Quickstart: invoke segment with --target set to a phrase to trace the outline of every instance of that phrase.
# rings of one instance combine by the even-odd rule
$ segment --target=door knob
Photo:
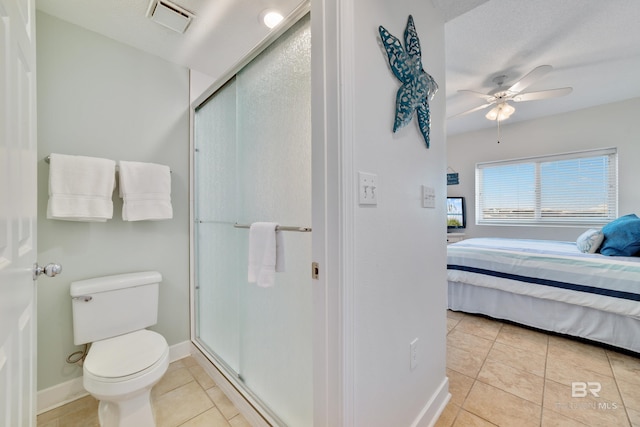
[[[60,264],[54,263],[50,263],[43,267],[42,267],[35,263],[33,267],[33,278],[35,281],[39,275],[44,274],[49,277],[53,277],[62,272],[62,268]]]

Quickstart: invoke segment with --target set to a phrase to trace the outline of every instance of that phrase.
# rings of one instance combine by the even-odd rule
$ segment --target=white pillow
[[[604,240],[604,236],[603,232],[599,229],[589,229],[583,233],[577,238],[576,243],[579,250],[584,253],[596,253],[599,248]]]

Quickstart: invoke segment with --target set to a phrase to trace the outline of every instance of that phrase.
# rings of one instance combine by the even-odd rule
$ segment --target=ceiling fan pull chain
[[[498,137],[497,142],[499,145],[500,141],[500,131],[501,133],[500,124],[501,120],[499,119],[497,119],[498,133]]]

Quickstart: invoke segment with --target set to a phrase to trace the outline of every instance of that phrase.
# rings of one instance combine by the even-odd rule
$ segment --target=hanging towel
[[[168,166],[150,163],[119,161],[119,191],[123,201],[122,217],[124,221],[156,220],[171,219],[173,215],[171,200],[171,172]]]
[[[47,210],[47,218],[51,219],[77,221],[105,222],[113,217],[113,207],[112,196],[115,185],[115,162],[111,160],[91,157],[56,154],[51,154],[49,172],[49,196]]]
[[[285,272],[284,241],[281,231],[277,230],[278,223],[266,222],[257,222],[250,225],[249,240],[249,252],[248,281],[262,287],[269,287],[274,285],[275,277],[275,272]]]

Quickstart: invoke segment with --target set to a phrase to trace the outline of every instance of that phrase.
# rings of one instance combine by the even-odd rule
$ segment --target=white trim
[[[83,377],[81,376],[65,382],[37,392],[37,415],[53,409],[80,398],[88,395],[83,386]]]
[[[339,28],[338,51],[339,67],[338,71],[339,93],[338,105],[339,117],[339,167],[340,173],[339,192],[340,196],[339,217],[339,229],[340,243],[342,257],[339,262],[341,296],[336,303],[341,311],[342,355],[342,426],[347,427],[355,426],[359,424],[355,416],[355,366],[356,362],[355,325],[356,321],[355,314],[355,245],[357,223],[355,217],[356,170],[354,164],[355,80],[355,15],[353,1],[340,1],[337,19]]]
[[[83,386],[83,377],[79,376],[70,380],[39,391],[37,393],[37,414],[43,413],[88,395]],[[169,347],[170,357],[170,363],[191,355],[192,347],[190,341],[185,341]]]
[[[448,377],[445,378],[438,389],[424,407],[411,425],[411,427],[432,427],[435,425],[451,398],[451,394],[449,393],[448,382]]]

